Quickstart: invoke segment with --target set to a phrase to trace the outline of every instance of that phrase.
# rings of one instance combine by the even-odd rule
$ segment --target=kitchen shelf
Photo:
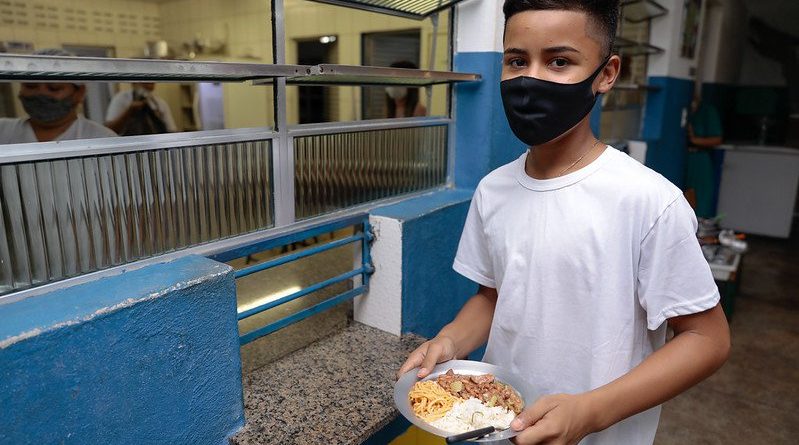
[[[86,81],[115,82],[188,82],[196,81],[235,82],[251,81],[257,85],[271,84],[273,78],[286,78],[289,84],[318,85],[397,85],[424,86],[446,83],[478,81],[481,76],[474,74],[397,68],[371,67],[326,64],[310,66],[304,65],[288,65],[160,60],[152,60],[42,56],[0,55],[0,81],[29,81],[69,82]]]
[[[175,82],[198,81],[233,82],[299,76],[310,73],[312,67],[301,65],[286,65],[193,61],[72,57],[23,55],[5,55],[0,55],[0,81],[98,81],[137,82]]]
[[[424,86],[449,83],[479,81],[482,77],[477,74],[397,68],[345,65],[322,64],[312,67],[310,74],[300,76],[290,77],[286,80],[290,84],[303,85],[393,85]]]
[[[435,13],[454,6],[463,0],[312,0],[317,2],[375,12],[412,19],[421,20]]]
[[[647,55],[660,54],[664,52],[664,49],[648,44],[649,43],[638,42],[622,37],[616,36],[616,49],[619,54],[633,57]]]
[[[630,23],[641,23],[668,14],[668,10],[654,0],[623,0],[621,4],[624,20]]]

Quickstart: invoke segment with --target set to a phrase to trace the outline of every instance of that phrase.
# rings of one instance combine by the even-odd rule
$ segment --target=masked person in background
[[[0,144],[26,143],[109,137],[117,136],[114,132],[103,126],[87,119],[78,112],[78,107],[83,101],[86,91],[85,85],[65,83],[39,83],[27,82],[21,84],[18,97],[28,117],[24,118],[0,118]],[[59,49],[38,50],[34,55],[73,56],[70,52]]]
[[[712,105],[701,101],[701,91],[696,91],[691,106],[691,112],[688,119],[688,154],[686,160],[685,190],[687,198],[694,208],[697,216],[704,218],[711,218],[716,216],[714,197],[715,192],[716,172],[713,163],[712,149],[722,143],[722,123],[717,109]]]
[[[419,89],[399,86],[390,86],[385,88],[387,96],[387,117],[391,118],[398,117],[408,117],[425,116],[427,112],[426,107],[419,102]],[[389,65],[394,68],[419,69],[414,63],[407,61],[399,61]]]
[[[131,90],[123,91],[116,94],[112,99],[106,114],[106,126],[124,136],[131,135],[155,134],[178,131],[168,104],[164,100],[153,93],[155,87],[155,83],[134,83]]]

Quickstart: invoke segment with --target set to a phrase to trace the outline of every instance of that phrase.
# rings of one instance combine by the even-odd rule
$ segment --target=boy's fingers
[[[443,350],[442,346],[438,343],[432,342],[428,347],[418,375],[419,378],[423,378],[429,375],[438,362]]]
[[[405,362],[401,367],[397,373],[397,378],[409,371],[421,365],[424,357],[424,352],[419,348],[410,354],[408,358]]]
[[[545,396],[540,398],[531,406],[525,409],[512,421],[511,426],[514,430],[519,431],[523,430],[533,425],[541,419],[547,413],[556,406],[556,402],[549,396]]]
[[[537,424],[523,431],[515,437],[510,440],[517,445],[526,445],[550,443],[549,441],[555,437],[557,437],[548,428],[541,424]]]

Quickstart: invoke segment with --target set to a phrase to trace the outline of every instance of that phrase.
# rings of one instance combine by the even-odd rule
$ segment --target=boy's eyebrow
[[[542,52],[549,53],[565,53],[569,52],[580,53],[580,51],[573,47],[564,45],[560,46],[549,47],[542,49]],[[529,53],[524,49],[512,47],[504,50],[504,54],[513,54],[526,55]]]
[[[523,49],[510,47],[512,48],[510,48],[504,50],[504,54],[515,54],[526,55],[527,51]]]
[[[581,52],[577,49],[573,47],[569,46],[557,46],[553,47],[548,47],[543,49],[543,52],[552,53],[559,53],[572,52],[579,53]]]

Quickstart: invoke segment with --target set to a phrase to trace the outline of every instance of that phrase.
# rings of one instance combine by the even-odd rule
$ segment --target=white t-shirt
[[[27,118],[0,118],[0,144],[31,143],[39,142]],[[77,118],[67,130],[56,138],[56,141],[100,138],[118,136],[113,131],[102,125],[87,119],[79,114]]]
[[[127,90],[117,93],[112,99],[106,113],[106,121],[112,121],[116,119],[125,112],[133,101],[133,90]],[[163,121],[168,132],[176,132],[177,128],[170,109],[167,103],[161,98],[153,94],[148,94],[147,100],[150,107],[159,114]]]
[[[696,216],[678,188],[658,174],[610,146],[596,160],[584,168],[558,178],[537,181],[524,172],[525,156],[490,173],[480,183],[473,198],[453,267],[459,273],[480,284],[497,289],[499,294],[484,360],[505,367],[523,377],[538,394],[579,393],[594,389],[622,376],[666,342],[667,318],[704,311],[715,306],[720,296],[696,237]],[[656,431],[661,407],[656,407],[585,438],[581,445],[652,444]]]

